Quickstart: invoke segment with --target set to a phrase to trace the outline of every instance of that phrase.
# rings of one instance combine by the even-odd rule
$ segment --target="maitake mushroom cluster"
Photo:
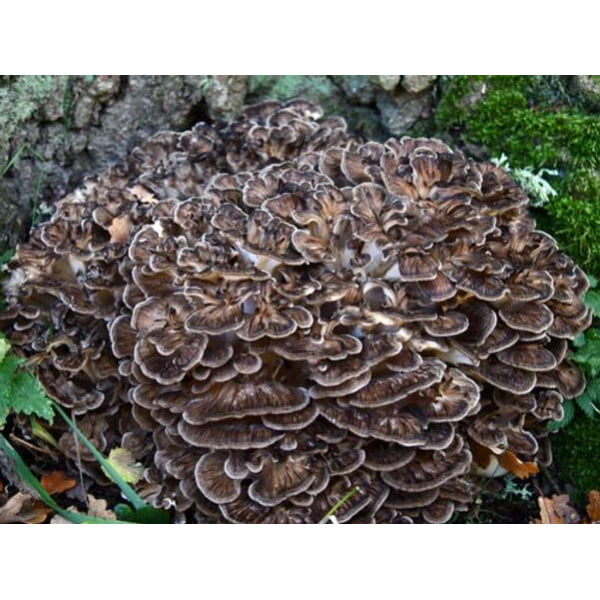
[[[513,463],[548,462],[547,424],[562,417],[562,400],[580,394],[585,382],[568,357],[567,341],[589,325],[591,316],[581,298],[588,285],[584,274],[528,216],[526,195],[500,167],[474,162],[435,139],[407,139],[363,143],[350,135],[342,118],[321,119],[321,109],[304,101],[253,105],[231,124],[197,124],[190,132],[159,134],[131,153],[128,163],[86,181],[82,187],[59,202],[50,221],[34,229],[29,242],[18,248],[6,290],[9,306],[2,320],[15,348],[33,360],[49,393],[74,413],[81,428],[103,452],[122,444],[147,466],[140,490],[156,505],[171,506],[198,522],[275,523],[317,523],[343,496],[350,496],[335,513],[339,522],[443,522],[473,501],[480,472],[494,468],[509,454]],[[76,457],[72,433],[59,440],[68,456]]]

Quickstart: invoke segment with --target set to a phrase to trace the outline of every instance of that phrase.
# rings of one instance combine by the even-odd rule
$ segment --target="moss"
[[[56,103],[56,96],[61,94],[60,89],[66,80],[65,76],[21,76],[0,82],[0,166],[4,166],[8,161],[11,143],[20,131],[22,123],[28,120],[46,105]]]
[[[564,91],[559,80],[548,81],[544,78],[516,76],[472,77],[461,76],[453,79],[443,89],[443,96],[439,104],[436,118],[438,125],[443,128],[462,127],[462,138],[485,146],[493,154],[503,152],[509,156],[512,165],[516,167],[560,167],[568,164],[578,167],[591,167],[597,164],[600,147],[600,122],[596,116],[586,115],[575,107],[564,104]]]
[[[587,493],[593,489],[600,490],[600,419],[579,418],[575,420],[557,435],[552,437],[552,443],[554,458],[554,464],[560,483],[572,485],[574,490],[572,496],[577,503],[582,503]]]
[[[600,194],[593,199],[584,195],[579,197],[561,196],[551,201],[548,207],[548,213],[554,220],[547,223],[547,227],[556,238],[560,246],[587,272],[599,277],[600,270]],[[598,179],[593,181],[594,185],[599,185]]]
[[[460,76],[444,80],[435,122],[439,128],[452,131],[464,143],[481,145],[490,156],[507,155],[512,166],[518,168],[528,167],[558,169],[562,176],[551,182],[559,193],[548,205],[550,231],[578,263],[596,275],[600,273],[600,121],[597,116],[588,114],[569,97],[565,78],[538,76]]]
[[[305,76],[293,75],[281,76],[259,75],[250,77],[248,83],[248,90],[250,95],[279,100],[287,100],[301,96],[310,99],[317,99],[321,102],[326,101],[322,107],[329,113],[328,106],[338,93],[338,89],[332,81],[326,76]]]
[[[17,78],[12,86],[4,86],[0,87],[0,105],[2,109],[0,112],[0,127],[4,128],[12,123],[28,119],[35,111],[43,100],[55,90],[55,82],[53,76],[23,76]]]

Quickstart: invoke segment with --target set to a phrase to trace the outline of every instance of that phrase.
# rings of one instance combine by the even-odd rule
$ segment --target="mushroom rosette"
[[[335,516],[340,522],[446,522],[456,510],[465,510],[474,499],[478,474],[493,457],[497,463],[550,461],[546,424],[562,417],[562,401],[583,391],[583,377],[568,357],[567,341],[588,326],[592,317],[581,299],[588,286],[584,274],[528,216],[526,195],[501,168],[471,160],[435,139],[407,139],[364,143],[348,134],[342,118],[321,119],[321,109],[304,101],[253,105],[232,123],[198,125],[186,133],[160,133],[132,152],[127,164],[86,181],[82,187],[59,202],[50,221],[35,228],[28,243],[18,247],[5,288],[9,306],[2,319],[15,348],[34,359],[47,392],[78,415],[79,424],[102,450],[121,442],[147,467],[139,489],[154,505],[173,506],[190,521],[248,523],[314,523],[345,497]]]

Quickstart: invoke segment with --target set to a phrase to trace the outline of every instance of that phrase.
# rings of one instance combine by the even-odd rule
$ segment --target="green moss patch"
[[[573,420],[571,424],[556,435],[551,437],[554,457],[554,465],[561,483],[573,485],[573,498],[579,504],[583,503],[586,494],[592,489],[600,490],[600,419],[579,418]]]
[[[462,142],[481,145],[490,156],[507,155],[513,167],[524,167],[557,169],[560,174],[551,182],[559,194],[546,206],[552,220],[550,233],[556,236],[558,242],[583,268],[595,274],[600,274],[600,120],[597,115],[588,114],[572,100],[565,87],[564,78],[536,76],[459,76],[445,80],[442,89],[442,95],[436,114],[437,128],[452,131]]]

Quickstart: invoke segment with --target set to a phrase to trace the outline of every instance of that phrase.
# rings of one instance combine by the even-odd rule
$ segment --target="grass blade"
[[[44,488],[36,477],[28,467],[19,454],[5,437],[0,432],[0,452],[7,457],[17,474],[33,493],[34,497],[38,498],[46,505],[64,518],[75,524],[104,524],[127,523],[124,521],[119,521],[99,518],[77,513],[61,508]]]
[[[105,458],[86,437],[69,417],[58,403],[53,402],[54,408],[78,437],[83,444],[87,447],[104,469],[113,482],[119,487],[126,498],[132,504],[135,509],[140,509],[149,507],[137,494],[133,489],[121,476]]]
[[[319,523],[319,524],[323,524],[327,522],[327,520],[334,516],[337,511],[349,500],[356,494],[361,492],[360,486],[354,486],[331,508]]]

